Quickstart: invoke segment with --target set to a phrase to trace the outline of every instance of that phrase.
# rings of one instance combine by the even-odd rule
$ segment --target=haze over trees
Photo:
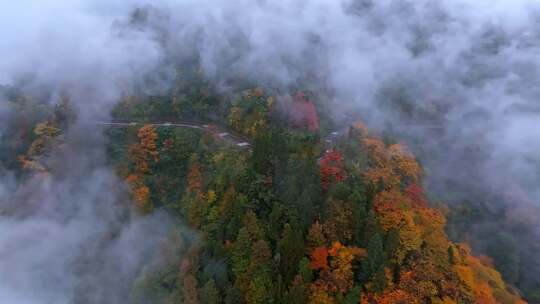
[[[422,189],[422,168],[404,144],[388,142],[370,133],[362,123],[355,123],[333,143],[325,142],[326,132],[314,128],[315,123],[298,124],[272,107],[280,99],[260,87],[242,92],[230,102],[229,111],[212,121],[245,137],[252,145],[246,149],[217,136],[212,128],[202,129],[178,128],[145,124],[145,115],[135,115],[137,124],[120,127],[104,127],[108,138],[108,156],[118,175],[125,180],[136,212],[143,217],[159,210],[165,210],[200,233],[200,239],[186,247],[180,236],[169,236],[162,245],[160,263],[143,271],[132,288],[130,301],[136,303],[484,303],[523,303],[522,298],[502,278],[489,257],[475,256],[467,244],[450,242],[445,231],[447,209],[442,204],[431,204]],[[33,138],[19,143],[28,150],[19,156],[21,172],[50,173],[40,159],[47,154],[59,152],[63,130],[56,114],[49,114],[48,119],[28,126]],[[152,113],[151,117],[170,117],[175,96],[152,97],[154,101],[122,102],[115,111],[115,115],[145,110],[153,104],[164,110]],[[176,117],[180,122],[187,115],[179,112]]]
[[[26,6],[17,3],[0,6],[0,24],[18,28],[17,35],[7,32],[0,47],[0,155],[0,303],[113,303],[204,303],[363,304],[540,303],[540,249],[538,193],[539,172],[537,118],[539,33],[536,29],[539,6],[516,0],[516,4],[418,1],[310,0],[301,4],[284,1],[153,1],[153,5],[98,0],[94,3],[50,1]]]

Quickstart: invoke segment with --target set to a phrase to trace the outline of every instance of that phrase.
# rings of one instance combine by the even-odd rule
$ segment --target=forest
[[[450,240],[448,234],[448,216],[453,216],[452,206],[429,198],[423,187],[424,168],[404,143],[395,138],[372,132],[360,121],[353,122],[343,132],[332,132],[335,126],[324,111],[317,111],[319,102],[316,95],[299,89],[286,93],[259,87],[242,90],[230,96],[220,96],[196,73],[179,75],[179,84],[170,94],[161,96],[127,96],[112,111],[112,121],[130,122],[119,126],[94,124],[91,131],[105,134],[107,161],[126,186],[135,218],[163,211],[175,219],[176,224],[160,242],[158,257],[140,272],[130,286],[129,303],[249,303],[513,303],[526,303],[516,286],[507,283],[489,256],[476,254],[464,240],[457,242]],[[17,116],[11,134],[4,136],[12,141],[2,146],[2,166],[16,171],[19,179],[36,178],[47,180],[61,173],[49,168],[47,157],[62,150],[68,133],[77,120],[68,95],[62,95],[54,107],[39,102],[13,88],[4,88]],[[222,138],[231,134],[217,134],[218,127],[250,142],[246,147]],[[205,128],[175,128],[174,122],[206,122]]]
[[[19,0],[0,3],[0,265],[0,304],[503,304],[540,303],[540,93],[540,2],[533,0],[233,0],[46,0]]]

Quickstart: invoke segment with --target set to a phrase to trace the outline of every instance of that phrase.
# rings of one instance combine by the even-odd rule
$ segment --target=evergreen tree
[[[204,286],[200,291],[200,300],[201,304],[217,304],[221,303],[219,292],[216,287],[215,283],[213,279],[209,279]]]
[[[358,286],[353,287],[346,295],[343,302],[345,304],[355,304],[359,303],[361,295],[361,287],[357,285]]]
[[[373,291],[378,292],[382,292],[386,286],[386,279],[384,271],[385,266],[385,262],[382,237],[378,232],[371,237],[367,248],[368,254],[365,260],[363,269],[367,278],[371,278],[372,285]]]
[[[280,273],[283,277],[286,284],[288,284],[294,277],[297,272],[297,266],[300,260],[304,254],[304,242],[301,230],[297,228],[295,230],[290,224],[286,224],[283,232],[283,236],[278,244],[278,251],[280,254],[280,262],[279,267]]]

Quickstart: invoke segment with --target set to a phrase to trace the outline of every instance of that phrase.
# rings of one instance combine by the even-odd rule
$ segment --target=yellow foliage
[[[413,304],[420,303],[418,299],[418,298],[415,297],[402,290],[392,290],[388,292],[387,292],[380,296],[376,297],[376,303],[379,304]]]
[[[474,290],[476,284],[475,283],[474,273],[472,269],[468,266],[456,265],[454,268],[456,272],[458,275],[458,277],[463,284],[471,290]]]
[[[431,303],[434,304],[457,304],[457,302],[452,299],[448,297],[443,297],[442,299],[438,298],[435,298],[431,299]]]
[[[360,136],[364,137],[368,135],[369,133],[367,128],[363,122],[359,121],[358,121],[354,123],[352,127],[354,130],[360,134]]]
[[[158,161],[158,154],[156,146],[156,142],[158,135],[155,129],[152,125],[146,125],[140,128],[137,135],[140,142],[139,144],[141,149],[149,155],[153,157],[154,161]]]
[[[149,198],[150,192],[149,188],[145,186],[140,186],[142,187],[137,188],[133,191],[133,195],[135,203],[137,207],[140,211],[146,212],[150,211],[151,207],[149,203]]]
[[[379,217],[379,222],[381,226],[385,231],[389,231],[391,229],[397,229],[402,226],[405,220],[405,213],[404,211],[409,209],[410,200],[397,190],[393,189],[395,190],[384,191],[376,195],[374,202],[374,208]]]
[[[309,300],[308,304],[333,304],[335,303],[334,299],[326,290],[325,286],[324,286],[320,284],[311,284],[310,291]]]
[[[346,242],[351,242],[353,235],[353,216],[352,205],[348,202],[336,201],[332,200],[329,204],[329,217],[324,223],[324,231],[328,239],[336,240],[340,240]]]
[[[228,118],[229,126],[238,131],[242,130],[242,112],[241,108],[237,107],[232,107],[229,114]]]
[[[361,248],[345,246],[336,240],[329,248],[323,247],[318,247],[313,250],[311,254],[311,260],[310,267],[314,270],[319,271],[319,278],[311,284],[311,300],[316,299],[319,301],[326,300],[328,296],[338,292],[345,295],[353,286],[354,282],[353,275],[352,263],[354,259],[365,256],[366,250]]]
[[[493,294],[491,287],[486,283],[479,283],[475,288],[474,292],[475,290],[476,303],[481,304],[497,304],[497,302],[494,297]]]
[[[40,137],[33,141],[29,148],[27,152],[28,157],[33,157],[40,156],[45,152],[46,148],[47,141],[43,138]]]
[[[50,122],[41,122],[43,123],[38,123],[34,129],[34,133],[39,136],[42,136],[55,137],[60,134],[61,130],[52,125]]]
[[[214,190],[209,190],[207,194],[207,198],[206,198],[208,203],[211,204],[215,203],[217,198],[216,194]]]
[[[417,182],[421,175],[421,167],[416,161],[414,157],[403,144],[395,144],[388,147],[379,138],[363,138],[363,144],[368,156],[368,168],[364,174],[365,178],[371,183],[376,185],[381,182],[386,190],[400,186],[403,181]]]

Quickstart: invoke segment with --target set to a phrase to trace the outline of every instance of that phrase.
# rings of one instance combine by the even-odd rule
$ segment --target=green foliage
[[[378,293],[382,292],[386,286],[386,279],[384,271],[385,265],[385,260],[383,248],[383,241],[381,235],[378,233],[376,233],[370,238],[367,249],[368,254],[367,257],[363,263],[363,269],[364,273],[367,278],[372,278],[373,282],[372,290]]]
[[[184,272],[184,261],[178,261],[166,271],[146,274],[140,285],[145,292],[163,301],[176,297],[175,301],[209,303],[358,303],[361,295],[382,303],[407,303],[416,298],[420,303],[433,301],[434,297],[456,300],[474,298],[473,292],[462,281],[469,280],[490,298],[490,287],[474,281],[474,274],[487,278],[497,278],[496,274],[476,264],[454,244],[448,241],[444,231],[444,216],[408,196],[404,188],[417,179],[396,177],[404,172],[417,172],[419,167],[413,157],[405,153],[400,145],[388,146],[378,138],[367,142],[367,130],[360,126],[353,127],[348,137],[338,139],[336,154],[343,155],[342,166],[347,178],[323,188],[321,181],[321,157],[326,153],[321,140],[325,134],[286,129],[287,123],[273,112],[274,97],[259,89],[246,91],[231,100],[216,98],[199,75],[190,76],[178,73],[178,82],[170,97],[149,97],[146,104],[139,100],[126,98],[115,115],[127,115],[132,112],[142,120],[150,120],[156,116],[193,117],[228,125],[232,134],[241,134],[250,141],[252,147],[241,151],[218,139],[216,135],[190,129],[157,128],[157,149],[160,160],[153,163],[143,182],[149,189],[152,202],[159,208],[165,208],[198,230],[201,235],[201,248],[196,254],[202,268],[192,266]],[[133,167],[126,155],[130,144],[137,140],[136,132],[129,129],[108,131],[111,141],[108,153],[126,177]],[[494,259],[515,281],[519,256],[515,251],[501,249],[502,253]],[[381,190],[393,194],[385,206],[380,203]],[[377,184],[374,180],[381,177],[398,183]],[[497,281],[499,296],[514,299],[504,292]],[[501,248],[514,247],[510,240],[501,243]],[[463,277],[461,282],[458,278],[458,271]]]
[[[310,283],[313,281],[313,271],[310,267],[310,262],[308,258],[304,257],[300,260],[299,265],[299,274],[302,278],[303,282]]]
[[[200,291],[200,296],[199,296],[201,304],[220,304],[221,302],[221,298],[219,292],[216,287],[215,283],[213,279],[209,279],[204,286]]]
[[[287,285],[293,279],[297,272],[297,266],[304,255],[304,242],[301,229],[293,228],[290,224],[286,224],[283,232],[283,236],[278,243],[278,248],[277,250],[280,255],[279,273],[284,277],[284,281]]]
[[[361,296],[361,287],[357,285],[349,291],[346,295],[344,299],[343,304],[355,304],[359,303],[359,300]]]
[[[293,285],[285,295],[283,301],[284,304],[302,304],[307,303],[307,293],[306,288],[304,284],[300,284],[296,285]]]

